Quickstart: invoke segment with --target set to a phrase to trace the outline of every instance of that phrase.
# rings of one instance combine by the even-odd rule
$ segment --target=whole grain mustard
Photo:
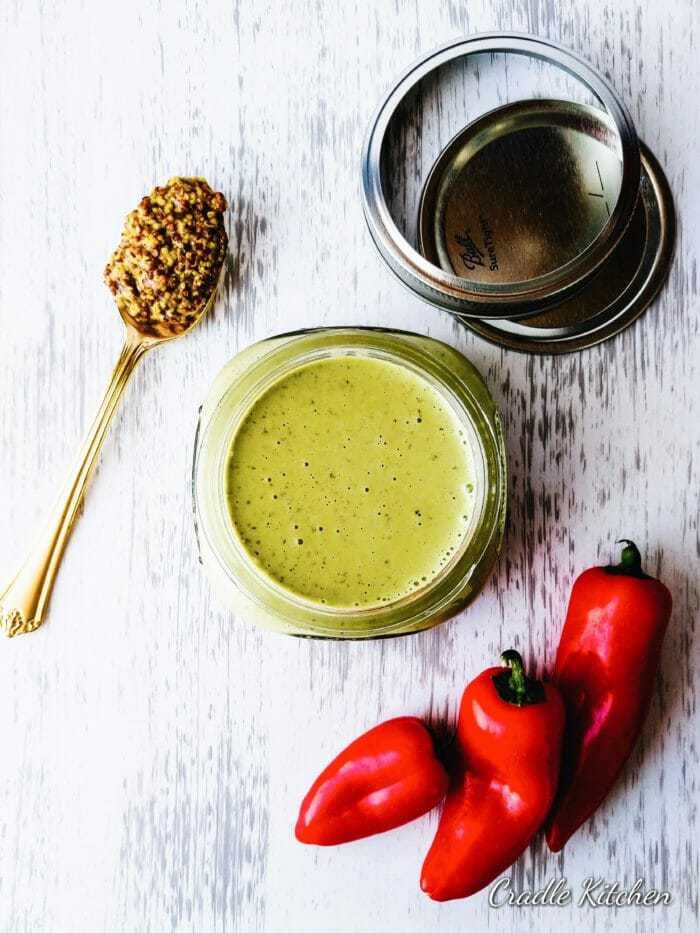
[[[229,241],[222,221],[227,204],[223,194],[213,191],[204,178],[174,177],[163,187],[157,187],[128,214],[120,242],[105,269],[104,278],[114,297],[121,314],[128,319],[142,332],[151,332],[156,336],[174,336],[188,329],[196,320],[215,289]]]

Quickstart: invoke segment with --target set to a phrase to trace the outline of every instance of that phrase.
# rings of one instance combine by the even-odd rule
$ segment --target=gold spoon
[[[154,319],[135,306],[132,313],[130,306],[117,293],[117,305],[126,329],[125,341],[103,400],[96,417],[84,440],[77,463],[62,494],[54,507],[44,531],[39,536],[16,576],[0,596],[0,626],[8,637],[34,631],[42,624],[58,568],[76,517],[79,506],[113,415],[136,365],[146,351],[161,344],[185,335],[196,326],[213,304],[225,254],[226,236],[222,233],[224,245],[213,286],[208,298],[198,307],[189,307],[186,314],[163,315],[161,310]],[[198,182],[200,179],[172,179],[168,184]],[[166,187],[154,190],[152,197],[158,192],[168,191]],[[131,219],[149,199],[145,198]]]

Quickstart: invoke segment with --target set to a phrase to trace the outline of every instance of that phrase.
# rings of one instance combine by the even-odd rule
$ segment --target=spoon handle
[[[77,464],[44,529],[37,539],[16,576],[0,596],[0,627],[8,637],[36,630],[42,623],[60,561],[69,537],[82,497],[113,415],[129,379],[138,361],[151,344],[128,328],[126,339],[98,413],[84,440]]]

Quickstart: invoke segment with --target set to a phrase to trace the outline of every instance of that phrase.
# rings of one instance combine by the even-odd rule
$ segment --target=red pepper
[[[359,737],[334,759],[315,781],[302,803],[295,831],[296,837],[300,842],[319,845],[332,845],[347,842],[398,827],[422,815],[434,807],[446,794],[448,783],[447,774],[436,756],[432,736],[424,724],[415,717],[399,717],[380,724]]]
[[[555,687],[526,677],[520,654],[507,650],[500,658],[507,667],[487,669],[468,685],[463,695],[458,721],[457,742],[459,759],[456,774],[431,848],[423,865],[420,887],[434,900],[442,901],[469,896],[487,885],[519,857],[541,826],[551,806],[557,786],[564,715],[563,701]]]
[[[561,787],[547,834],[547,841],[551,851],[558,852],[571,836],[596,810],[618,777],[643,725],[651,697],[663,639],[672,609],[671,595],[665,585],[642,572],[640,552],[632,542],[624,541],[620,565],[588,569],[579,576],[574,585],[556,659],[554,680],[563,694],[567,710],[567,725],[564,747]]]

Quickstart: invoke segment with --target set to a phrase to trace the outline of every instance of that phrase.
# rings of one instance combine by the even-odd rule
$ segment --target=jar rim
[[[432,304],[466,317],[497,319],[535,314],[555,298],[570,292],[597,270],[618,244],[630,221],[639,195],[641,169],[639,145],[633,121],[618,93],[602,75],[580,56],[559,44],[530,35],[510,32],[495,32],[474,35],[452,41],[431,51],[413,63],[396,81],[381,101],[370,123],[362,153],[362,196],[365,219],[375,245],[389,267],[409,289]],[[381,166],[385,140],[392,119],[407,96],[427,77],[454,60],[484,53],[510,53],[545,61],[569,74],[596,96],[613,122],[620,142],[622,173],[620,193],[608,221],[586,248],[573,259],[559,268],[521,282],[505,283],[482,283],[449,273],[422,256],[402,234],[391,214],[385,193]]]

